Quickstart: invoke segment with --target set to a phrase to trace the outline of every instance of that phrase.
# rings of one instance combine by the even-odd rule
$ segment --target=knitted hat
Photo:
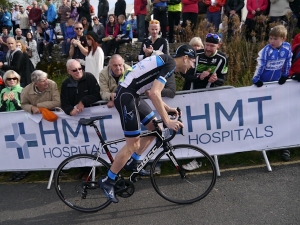
[[[52,122],[56,121],[58,118],[58,117],[55,113],[51,111],[46,108],[39,108],[40,112],[41,111],[43,119],[48,120],[46,121]]]
[[[192,46],[185,44],[186,45],[182,45],[178,47],[174,55],[173,54],[173,58],[175,58],[187,55],[188,57],[192,58],[196,58],[196,53]]]
[[[97,42],[98,42],[98,38],[99,39],[97,34],[95,32],[91,31],[87,32],[86,36],[90,36],[91,37]]]

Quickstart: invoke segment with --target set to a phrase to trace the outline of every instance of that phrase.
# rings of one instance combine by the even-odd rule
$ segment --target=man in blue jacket
[[[125,20],[125,16],[123,15],[119,15],[118,18],[118,22],[120,26],[120,29],[119,34],[115,40],[115,49],[114,53],[116,54],[117,52],[118,54],[119,46],[124,43],[128,43],[131,42],[133,37],[132,28],[131,24],[127,21]]]

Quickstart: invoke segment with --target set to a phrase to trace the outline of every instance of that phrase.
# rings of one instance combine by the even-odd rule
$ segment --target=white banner
[[[180,107],[183,113],[184,135],[177,134],[172,143],[177,144],[189,144],[196,145],[213,155],[217,155],[254,150],[261,150],[300,144],[300,140],[297,134],[300,126],[300,111],[299,106],[300,86],[299,82],[289,81],[282,86],[275,83],[265,85],[260,88],[253,86],[177,95],[174,99],[164,98],[165,102],[173,107]],[[79,125],[77,121],[81,118],[89,118],[95,116],[105,115],[108,117],[96,123],[105,140],[112,141],[123,137],[119,116],[115,109],[109,109],[105,105],[86,108],[80,116],[72,117],[58,112],[59,120],[53,123],[43,120],[37,115],[31,115],[23,111],[0,113],[2,123],[0,149],[0,171],[23,170],[40,170],[56,168],[63,159],[75,154],[96,152],[99,144],[99,140],[93,128]],[[110,145],[109,149],[115,155],[124,143]],[[108,159],[104,153],[103,158]]]

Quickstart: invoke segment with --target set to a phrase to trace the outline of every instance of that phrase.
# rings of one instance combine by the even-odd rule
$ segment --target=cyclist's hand
[[[110,108],[114,107],[114,101],[111,101],[111,100],[107,103],[107,107]]]
[[[170,129],[175,130],[177,132],[182,126],[182,128],[184,127],[183,123],[179,122],[181,121],[175,120],[170,120],[168,124],[165,125]]]

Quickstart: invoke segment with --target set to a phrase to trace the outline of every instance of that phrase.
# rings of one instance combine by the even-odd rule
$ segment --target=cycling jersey
[[[171,56],[167,55],[161,55],[155,56],[148,57],[139,62],[132,67],[132,71],[126,72],[124,76],[124,81],[120,85],[125,88],[129,91],[138,95],[143,94],[147,90],[151,89],[153,83],[155,79],[156,79],[164,84],[166,83],[166,78],[172,75],[176,68],[176,64],[174,60]]]
[[[168,55],[161,55],[159,56],[154,56],[148,57],[144,59],[132,67],[132,71],[127,71],[124,76],[124,79],[118,87],[116,91],[116,96],[114,102],[115,106],[118,111],[120,115],[121,122],[125,137],[136,137],[140,135],[140,122],[145,126],[155,117],[154,113],[148,104],[144,100],[139,98],[139,95],[143,94],[146,90],[150,90],[155,79],[165,84],[167,78],[172,75],[176,67],[176,63],[172,57]]]
[[[291,65],[291,57],[292,59],[291,47],[289,43],[285,42],[283,42],[282,46],[278,49],[276,49],[272,48],[270,44],[269,44],[262,49],[258,54],[256,70],[251,82],[255,83],[259,80],[263,82],[275,81],[279,80],[281,76],[286,77],[288,76]]]

